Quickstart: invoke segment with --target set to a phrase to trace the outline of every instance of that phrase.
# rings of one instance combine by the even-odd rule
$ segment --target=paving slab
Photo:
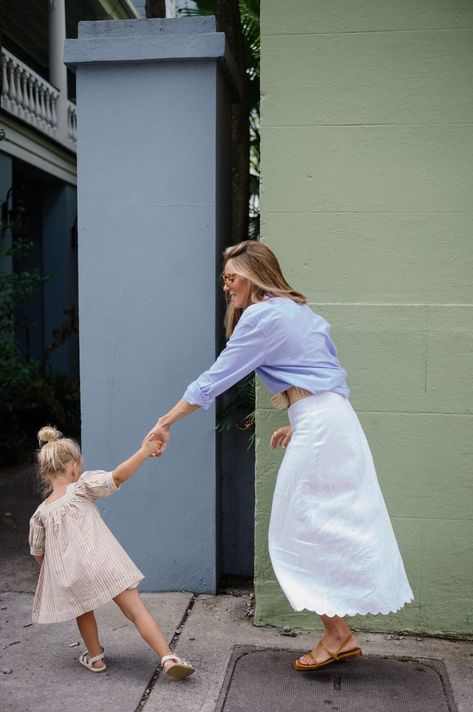
[[[42,500],[35,490],[35,469],[33,463],[26,463],[8,468],[0,468],[0,555],[1,561],[0,584],[0,591],[35,592],[38,576],[38,566],[34,558],[30,555],[28,543],[29,525],[29,519]]]
[[[197,672],[177,687],[163,675],[159,676],[143,708],[144,712],[161,712],[171,709],[175,712],[216,712],[231,678],[236,646],[240,646],[282,651],[280,664],[285,666],[284,679],[301,685],[303,675],[291,670],[290,663],[293,658],[314,646],[315,635],[307,631],[294,631],[295,637],[284,636],[275,628],[254,626],[251,619],[246,617],[252,602],[248,596],[198,596],[176,645],[176,652],[191,661],[197,667]],[[388,712],[384,704],[373,709],[368,665],[377,665],[383,680],[388,671],[380,666],[384,657],[392,661],[392,666],[403,665],[402,660],[417,660],[425,667],[440,664],[433,672],[438,675],[441,670],[452,690],[453,704],[457,712],[473,712],[473,642],[453,641],[426,637],[359,633],[357,637],[365,657],[347,664],[358,665],[359,661],[367,671],[364,688],[358,694],[364,697],[355,712]],[[291,704],[275,695],[270,712],[300,712],[298,696]],[[272,686],[263,670],[260,675],[255,666],[256,686],[261,697],[270,693]],[[411,688],[409,703],[402,708],[403,712],[412,712],[411,701],[419,699],[420,689]],[[320,706],[312,705],[311,712],[328,712],[333,706],[322,702]],[[255,712],[253,692],[244,712]],[[316,674],[310,674],[308,682],[316,688],[320,681]],[[341,663],[323,674],[332,675],[346,665]],[[372,675],[377,675],[377,685],[383,685],[376,670],[371,670]],[[236,712],[230,708],[223,707],[223,712]],[[425,712],[436,712],[435,706]],[[429,674],[418,672],[419,676]]]
[[[407,712],[456,712],[443,662],[429,659],[393,658],[382,656],[364,656],[354,661],[346,661],[309,673],[296,673],[290,668],[294,655],[293,651],[255,648],[238,646],[235,650],[216,712],[247,712],[251,706],[251,712],[270,712],[295,709],[299,712],[313,712],[320,709],[329,712]]]
[[[62,712],[66,709],[72,712],[134,712],[156,669],[157,659],[131,623],[125,618],[113,602],[103,606],[96,611],[102,642],[106,650],[108,670],[101,674],[93,674],[78,665],[78,657],[83,648],[75,622],[47,625],[31,625],[32,594],[7,592],[0,595],[0,712]],[[192,593],[142,593],[143,600],[160,624],[166,637],[170,641],[182,620],[192,598]]]

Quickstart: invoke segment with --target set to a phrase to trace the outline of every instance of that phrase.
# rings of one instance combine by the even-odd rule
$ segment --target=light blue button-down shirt
[[[336,349],[330,337],[330,325],[325,319],[314,313],[307,304],[299,304],[287,298],[271,297],[246,308],[226,346],[212,366],[187,387],[183,397],[188,402],[207,409],[215,398],[251,372],[255,370],[270,391],[276,394],[292,386],[303,388],[312,393],[332,391],[346,397],[350,394],[346,381],[346,375],[337,358]]]

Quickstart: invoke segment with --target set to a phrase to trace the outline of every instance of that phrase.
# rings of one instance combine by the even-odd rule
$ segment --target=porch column
[[[8,192],[12,185],[13,181],[12,164],[12,160],[10,156],[0,151],[0,207],[6,201]],[[5,254],[11,245],[11,231],[4,229],[1,235],[2,239],[2,243],[0,251],[0,274],[10,274],[13,270],[13,258],[9,255]]]
[[[49,81],[60,92],[56,106],[57,116],[57,139],[64,143],[68,139],[67,124],[67,69],[64,63],[63,53],[66,36],[66,27],[65,0],[49,0]]]

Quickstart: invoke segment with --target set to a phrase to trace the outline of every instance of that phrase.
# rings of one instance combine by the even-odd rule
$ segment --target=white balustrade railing
[[[77,121],[76,106],[74,102],[68,101],[67,108],[67,117],[68,137],[71,141],[75,143],[77,139]]]
[[[67,136],[60,136],[58,130],[58,106],[59,92],[41,76],[7,50],[2,47],[2,64],[3,78],[1,100],[2,108],[12,114],[75,151],[76,133],[76,106],[71,102],[67,102]]]

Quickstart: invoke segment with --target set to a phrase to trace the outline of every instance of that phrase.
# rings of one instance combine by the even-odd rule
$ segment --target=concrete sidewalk
[[[74,623],[40,626],[30,626],[32,594],[7,592],[0,595],[0,709],[4,712],[58,712],[62,710],[100,712],[166,712],[247,712],[270,709],[274,712],[316,712],[320,709],[384,712],[394,709],[405,712],[443,710],[450,712],[473,712],[473,642],[361,633],[357,636],[365,655],[357,661],[336,664],[326,668],[326,672],[300,675],[291,669],[290,662],[294,656],[313,647],[313,634],[296,630],[294,637],[282,635],[276,628],[256,628],[248,615],[253,601],[249,595],[195,596],[189,593],[143,594],[143,598],[161,624],[177,653],[193,662],[198,671],[185,682],[175,682],[156,672],[156,659],[130,623],[124,619],[114,604],[105,605],[97,613],[109,667],[105,674],[94,675],[80,667],[76,659],[82,649]],[[414,660],[416,671],[427,672],[437,680],[439,693],[429,688],[435,704],[422,691],[422,686],[409,688],[395,672],[389,686],[382,670]],[[334,687],[345,687],[354,671],[371,670],[379,670],[375,685],[358,686],[355,699],[333,692]],[[277,678],[292,704],[274,694],[274,681],[269,678],[277,665]],[[392,684],[400,686],[403,694],[397,696]],[[304,684],[310,696],[310,705],[304,698]],[[317,695],[323,688],[324,698],[317,704]],[[243,653],[247,656],[245,665],[240,664]],[[419,680],[427,680],[427,676],[419,675]]]
[[[106,650],[108,670],[101,674],[93,674],[81,667],[77,660],[84,647],[74,622],[48,625],[31,625],[32,593],[0,593],[0,712],[62,712],[66,709],[72,712],[132,712],[136,709],[156,670],[157,658],[141,638],[134,627],[121,613],[113,602],[96,610],[101,640]],[[168,640],[172,639],[193,597],[186,593],[159,594],[142,594],[145,603],[159,622]]]

